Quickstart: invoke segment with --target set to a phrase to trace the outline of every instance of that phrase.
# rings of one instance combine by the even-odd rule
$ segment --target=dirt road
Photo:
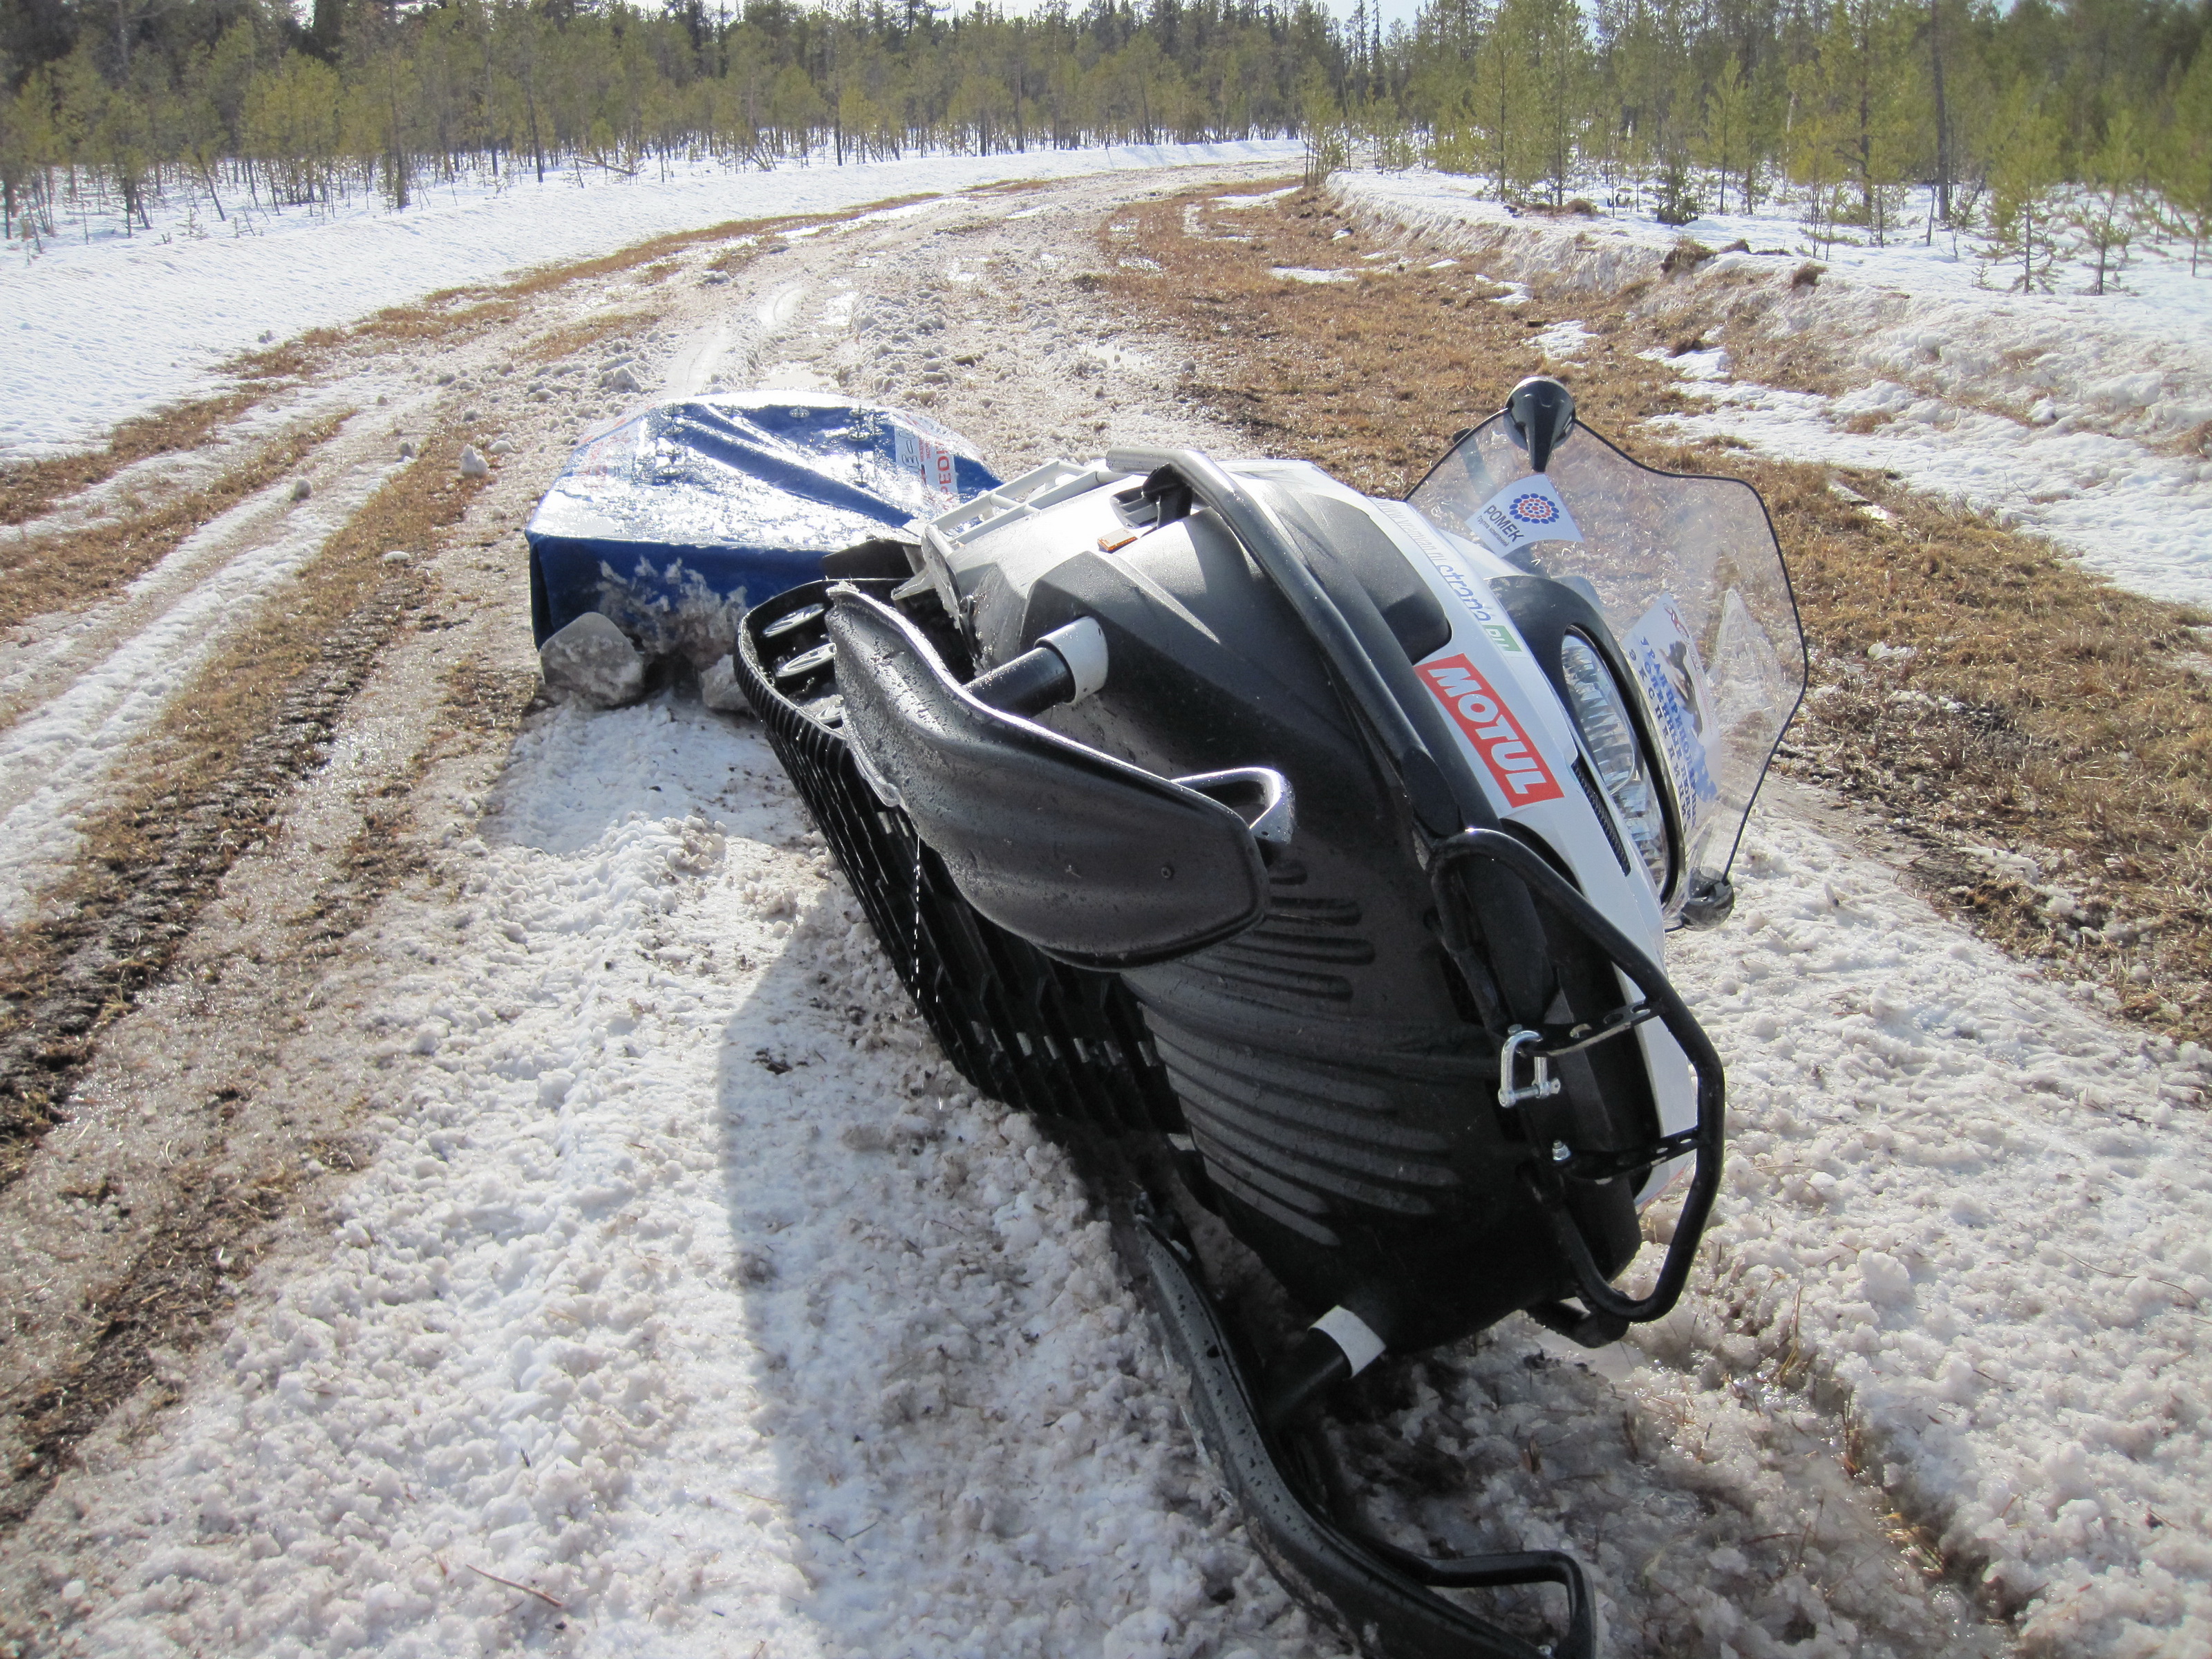
[[[465,298],[337,344],[204,454],[133,468],[59,509],[79,529],[173,500],[274,434],[344,416],[299,465],[75,611],[24,623],[0,657],[0,898],[20,966],[15,1075],[48,1085],[0,1201],[0,1389],[9,1475],[2,1627],[24,1652],[287,1651],[1287,1656],[1343,1650],[1289,1604],[1218,1499],[1164,1387],[1160,1354],[1066,1160],[1022,1120],[969,1094],[920,1031],[751,724],[708,713],[680,686],[611,714],[537,704],[519,527],[582,428],[647,396],[757,386],[830,388],[925,408],[971,437],[1005,471],[1122,440],[1243,447],[1185,401],[1183,349],[1115,319],[1095,298],[1118,212],[1158,182],[1129,176],[926,201],[779,233],[700,241],[522,292]],[[1915,1569],[1875,1488],[1847,1475],[1844,1420],[1796,1395],[1778,1405],[1724,1364],[1726,1285],[1642,1352],[1593,1369],[1519,1325],[1378,1385],[1349,1432],[1386,1480],[1371,1500],[1411,1537],[1577,1548],[1600,1572],[1618,1651],[1960,1653],[2003,1644]],[[1838,857],[1802,813],[1761,843],[1747,906],[1788,915],[1808,883],[1874,894],[1881,872]],[[126,842],[159,855],[101,884],[94,866]],[[463,441],[492,454],[482,487],[455,482]],[[147,752],[181,783],[146,797]],[[647,392],[616,395],[604,379],[625,363]],[[1691,963],[1725,998],[1726,963]]]

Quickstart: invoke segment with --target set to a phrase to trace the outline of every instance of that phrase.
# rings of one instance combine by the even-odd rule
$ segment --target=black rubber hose
[[[1076,691],[1076,680],[1064,659],[1049,647],[1038,646],[968,683],[967,692],[988,706],[1003,712],[1028,716],[1072,700]]]

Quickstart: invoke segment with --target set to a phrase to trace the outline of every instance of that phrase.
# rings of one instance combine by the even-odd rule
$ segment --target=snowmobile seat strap
[[[1267,870],[1251,827],[1232,805],[982,702],[953,678],[927,636],[902,613],[849,585],[836,585],[828,618],[848,739],[864,775],[888,803],[902,808],[963,896],[984,916],[1052,956],[1079,967],[1113,970],[1171,959],[1235,936],[1260,921],[1269,903]]]

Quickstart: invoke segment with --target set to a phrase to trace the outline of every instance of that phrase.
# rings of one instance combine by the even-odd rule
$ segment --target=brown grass
[[[158,563],[183,540],[245,499],[283,477],[335,434],[355,411],[349,410],[270,440],[252,456],[204,487],[160,504],[78,529],[19,539],[8,544],[7,582],[0,585],[0,628],[50,611],[84,605],[121,586]]]
[[[430,300],[412,305],[384,308],[350,329],[350,338],[388,344],[405,343],[430,339],[453,343],[512,322],[521,308],[516,301],[495,298],[453,310]]]
[[[1922,846],[1916,870],[1935,900],[2018,953],[2102,986],[2126,1014],[2179,1037],[2212,1039],[2212,662],[2197,632],[2212,615],[2124,594],[2049,547],[1863,475],[1845,481],[1888,514],[1887,522],[1832,493],[1827,469],[1760,460],[1715,445],[1689,450],[1639,428],[1644,420],[1685,406],[1669,371],[1638,354],[1682,343],[1630,317],[1631,294],[1608,302],[1536,289],[1521,307],[1488,304],[1496,289],[1461,267],[1364,270],[1354,283],[1308,286],[1271,277],[1271,265],[1354,268],[1380,245],[1310,193],[1211,218],[1249,241],[1196,240],[1182,234],[1183,206],[1202,191],[1114,215],[1135,237],[1101,243],[1112,259],[1138,249],[1163,267],[1156,276],[1115,266],[1104,284],[1199,361],[1189,392],[1239,425],[1267,453],[1309,458],[1364,490],[1402,496],[1461,428],[1492,413],[1517,379],[1547,367],[1528,337],[1548,322],[1574,315],[1595,334],[1578,367],[1557,366],[1589,421],[1655,465],[1745,476],[1764,492],[1789,560],[1814,660],[1815,692],[1792,732],[1785,763],[1842,788]],[[2039,884],[2004,876],[1977,848],[2026,853],[2043,867]],[[1870,646],[1908,648],[1911,655],[1869,659]]]
[[[629,310],[600,315],[558,327],[534,338],[518,356],[519,362],[550,362],[567,357],[613,334],[637,328],[658,320],[658,313],[643,310]]]
[[[233,369],[244,383],[216,396],[176,404],[118,424],[101,449],[0,466],[0,526],[21,524],[44,514],[58,502],[106,480],[128,465],[155,456],[198,447],[228,421],[305,374],[307,362],[297,349],[281,348],[241,358]]]

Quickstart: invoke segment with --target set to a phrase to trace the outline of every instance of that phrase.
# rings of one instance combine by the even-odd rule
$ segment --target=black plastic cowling
[[[829,623],[849,734],[877,781],[887,787],[977,911],[1052,955],[1080,966],[1120,969],[1167,960],[1231,938],[1259,921],[1267,906],[1267,870],[1246,820],[1221,802],[981,702],[953,678],[915,624],[893,608],[850,587],[832,589]]]

